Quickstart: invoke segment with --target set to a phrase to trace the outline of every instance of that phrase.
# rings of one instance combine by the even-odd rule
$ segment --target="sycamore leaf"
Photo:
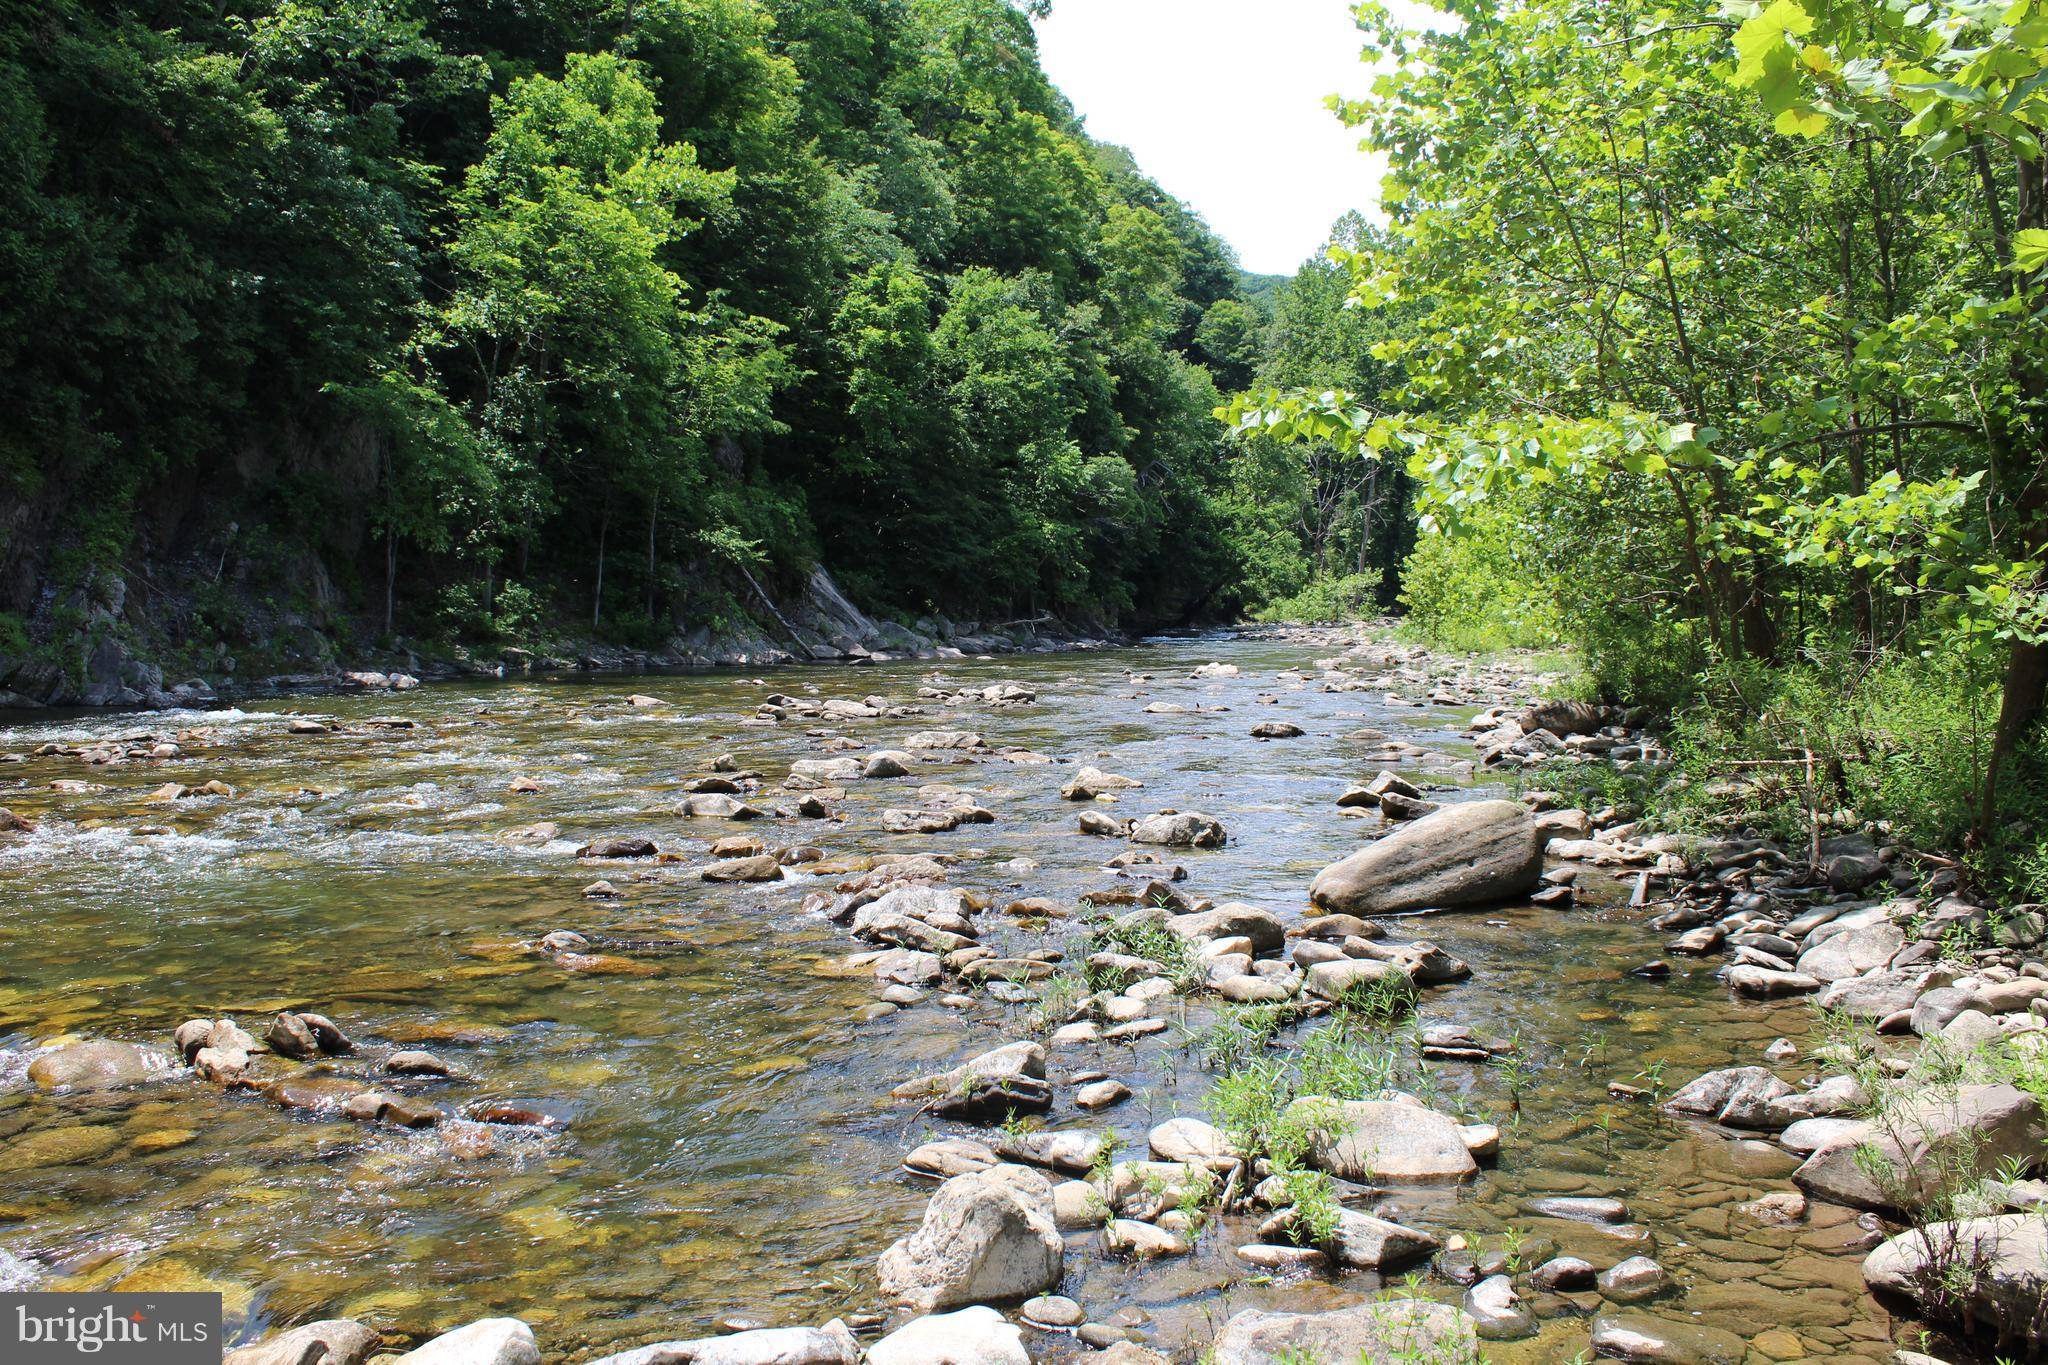
[[[2029,272],[2048,267],[2048,229],[2026,229],[2015,234],[2013,240],[2014,270]]]
[[[1739,59],[1734,79],[1736,84],[1745,87],[1755,85],[1772,72],[1789,68],[1791,55],[1786,45],[1787,36],[1804,36],[1814,28],[1813,18],[1794,0],[1776,0],[1771,5],[1739,28],[1733,38]]]
[[[1781,134],[1791,136],[1819,137],[1827,131],[1830,122],[1825,115],[1809,107],[1794,107],[1783,109],[1774,121],[1774,130]]]

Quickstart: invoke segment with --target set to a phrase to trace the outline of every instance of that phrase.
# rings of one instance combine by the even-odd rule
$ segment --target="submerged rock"
[[[1501,799],[1454,804],[1405,826],[1320,872],[1311,886],[1311,900],[1319,909],[1363,915],[1484,904],[1526,895],[1537,888],[1542,874],[1542,852],[1533,816],[1522,804]]]
[[[1409,1360],[1463,1362],[1478,1359],[1476,1322],[1456,1306],[1417,1299],[1399,1299],[1321,1313],[1280,1313],[1250,1308],[1231,1317],[1217,1337],[1208,1357],[1212,1365],[1276,1365],[1289,1360],[1343,1361],[1348,1365],[1398,1365]]]
[[[1678,1322],[1643,1313],[1623,1313],[1597,1317],[1592,1328],[1592,1343],[1595,1355],[1645,1365],[1742,1365],[1750,1353],[1744,1340],[1728,1332],[1698,1324]]]
[[[44,1090],[105,1090],[123,1088],[148,1082],[164,1069],[164,1060],[148,1049],[132,1044],[108,1041],[89,1041],[69,1044],[41,1054],[26,1068],[29,1079]]]

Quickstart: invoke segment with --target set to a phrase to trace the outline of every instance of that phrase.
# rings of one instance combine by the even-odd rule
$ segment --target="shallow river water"
[[[1100,863],[1124,844],[1081,837],[1057,788],[1081,761],[1142,778],[1117,813],[1201,808],[1229,827],[1227,848],[1179,853],[1190,893],[1301,915],[1310,878],[1367,834],[1333,799],[1377,768],[1367,727],[1455,756],[1472,706],[1415,706],[1317,688],[1314,662],[1330,645],[1215,637],[1120,651],[773,673],[443,685],[401,694],[256,702],[228,711],[21,720],[0,730],[0,750],[196,730],[181,758],[90,766],[56,755],[0,766],[0,802],[41,828],[0,838],[0,1286],[219,1288],[242,1336],[315,1317],[361,1317],[400,1340],[500,1312],[531,1322],[552,1361],[707,1331],[728,1314],[789,1323],[876,1308],[875,1256],[914,1225],[931,1188],[898,1168],[931,1126],[887,1090],[1031,1030],[1027,1006],[917,1007],[862,1023],[875,984],[831,969],[858,944],[799,904],[838,877],[726,887],[694,878],[713,839],[740,832],[842,858],[919,849],[958,855],[955,883],[993,896],[1074,899],[1116,882]],[[1611,885],[1593,907],[1434,916],[1425,932],[1474,967],[1473,979],[1427,993],[1420,1018],[1518,1038],[1530,1075],[1512,1085],[1499,1066],[1438,1065],[1441,1103],[1504,1126],[1501,1160],[1465,1189],[1392,1198],[1403,1220],[1492,1247],[1508,1227],[1603,1265],[1643,1252],[1672,1270],[1680,1289],[1644,1311],[1741,1338],[1751,1359],[1889,1359],[1894,1325],[1860,1288],[1861,1229],[1840,1209],[1787,1229],[1759,1226],[1735,1205],[1788,1185],[1793,1160],[1773,1145],[1676,1122],[1605,1092],[1610,1079],[1677,1086],[1707,1068],[1757,1062],[1773,1038],[1809,1041],[1805,1009],[1732,1001],[1704,965],[1682,959],[1667,982],[1626,975],[1665,947]],[[22,1074],[35,1049],[61,1037],[117,1038],[163,1047],[181,1019],[232,1014],[256,1034],[280,1008],[320,1010],[353,1036],[365,1059],[336,1063],[348,1075],[399,1045],[431,1048],[467,1078],[404,1087],[447,1108],[503,1100],[561,1120],[550,1130],[453,1122],[420,1132],[296,1115],[173,1072],[140,1089],[90,1096],[39,1093]],[[851,783],[840,823],[793,819],[740,824],[676,817],[681,784],[726,752],[767,779],[757,803],[794,803],[775,787],[793,759],[822,757],[825,733],[888,749],[913,730],[963,728],[1058,761],[936,764],[930,779],[968,788],[998,819],[937,835],[885,835],[880,818],[916,781]],[[1070,1237],[1067,1290],[1098,1319],[1135,1322],[1145,1340],[1190,1354],[1242,1307],[1339,1307],[1378,1288],[1372,1275],[1268,1281],[1232,1255],[1256,1220],[1230,1219],[1186,1258],[1140,1268],[1101,1259],[1094,1235]],[[1099,1066],[1138,1092],[1104,1115],[1077,1115],[1063,1085],[1052,1126],[1115,1127],[1138,1150],[1150,1123],[1199,1108],[1209,1082],[1184,1044],[1207,1013],[1191,1002],[1164,1036],[1055,1056],[1055,1071]],[[910,718],[748,724],[776,691],[921,705]],[[1623,1233],[1523,1214],[1526,1199],[1556,1193],[1623,1195],[1635,1220]],[[1528,1342],[1487,1348],[1500,1361],[1565,1361],[1587,1344],[1584,1295]],[[520,945],[564,927],[591,936],[630,973],[573,973]],[[1029,682],[1039,701],[1015,709],[918,701],[920,685]],[[645,835],[684,862],[592,865],[574,849],[607,835]],[[411,720],[413,727],[291,735],[295,717]],[[1076,930],[1056,922],[1041,933],[1003,928],[1006,946],[1064,948]],[[236,794],[146,803],[160,784],[211,781]],[[1307,736],[1264,744],[1246,732],[1274,718],[1302,725]],[[560,827],[545,843],[505,837],[543,820]],[[1191,678],[1210,659],[1239,665],[1238,678]],[[612,902],[580,894],[600,874],[624,892]],[[1227,709],[1145,714],[1155,700]]]

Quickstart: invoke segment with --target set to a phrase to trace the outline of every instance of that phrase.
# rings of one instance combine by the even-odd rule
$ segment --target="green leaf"
[[[2048,267],[2048,229],[2025,229],[2015,234],[2013,240],[2013,268],[2027,273]]]

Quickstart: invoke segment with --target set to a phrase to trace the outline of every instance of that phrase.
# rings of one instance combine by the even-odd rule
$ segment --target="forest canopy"
[[[1234,580],[1218,390],[1245,382],[1253,319],[1229,249],[1117,148],[1094,143],[1039,67],[1027,9],[999,0],[165,0],[112,4],[18,0],[0,13],[0,408],[0,475],[11,511],[0,549],[0,604],[12,634],[56,635],[88,609],[107,574],[269,575],[312,558],[384,630],[501,634],[518,613],[554,605],[617,637],[649,642],[725,610],[736,573],[787,586],[822,562],[867,606],[886,612],[1174,621]]]

